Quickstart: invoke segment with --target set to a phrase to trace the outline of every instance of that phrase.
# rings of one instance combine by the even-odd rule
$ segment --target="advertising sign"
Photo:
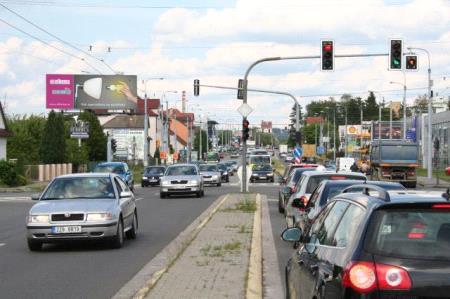
[[[137,77],[133,75],[70,75],[46,74],[46,108],[51,109],[102,109],[115,110],[136,109],[137,101]]]
[[[116,151],[115,156],[129,160],[143,160],[144,156],[144,134],[143,130],[127,129],[115,129],[110,131],[110,136],[116,140],[116,144],[117,148]]]
[[[77,121],[71,128],[70,131],[71,135],[69,136],[72,138],[81,139],[85,139],[89,138],[89,124],[85,122],[81,121]]]

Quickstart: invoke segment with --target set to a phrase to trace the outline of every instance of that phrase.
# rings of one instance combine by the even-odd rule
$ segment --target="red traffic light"
[[[243,122],[243,126],[244,128],[248,128],[249,126],[249,121],[248,120],[244,120]]]
[[[332,51],[332,44],[324,44],[323,49],[325,51]]]

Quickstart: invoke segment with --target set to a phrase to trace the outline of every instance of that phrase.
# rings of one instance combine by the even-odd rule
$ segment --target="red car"
[[[450,176],[450,166],[446,168],[445,171],[446,175]]]

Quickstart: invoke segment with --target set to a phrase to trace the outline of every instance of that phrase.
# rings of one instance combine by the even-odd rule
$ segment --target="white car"
[[[322,180],[366,180],[366,176],[362,173],[348,172],[341,172],[337,173],[333,171],[309,171],[303,173],[295,188],[297,192],[292,194],[289,199],[285,207],[285,214],[286,222],[288,227],[293,227],[297,221],[300,217],[303,211],[300,209],[292,207],[292,203],[295,198],[300,198],[303,202],[305,206],[309,200],[309,197],[319,184]]]

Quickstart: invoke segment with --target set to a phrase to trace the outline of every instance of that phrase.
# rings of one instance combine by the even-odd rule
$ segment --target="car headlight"
[[[273,176],[273,173],[268,173],[267,176]]]
[[[100,221],[111,220],[114,218],[112,213],[89,213],[91,214],[87,214],[87,221]]]
[[[225,171],[224,174],[225,176],[228,175],[228,172]]]
[[[197,185],[198,183],[198,181],[196,180],[192,180],[188,182],[190,183],[189,184]]]
[[[218,179],[218,176],[217,175],[213,175],[212,178],[213,179]]]
[[[259,176],[259,174],[257,173],[253,173],[252,176]]]
[[[28,223],[48,223],[50,218],[49,217],[48,213],[47,215],[29,215],[28,218]]]
[[[170,182],[168,181],[162,181],[161,184],[163,186],[169,186],[170,184]]]
[[[145,176],[143,177],[142,178],[142,179],[147,180],[149,178]]]

